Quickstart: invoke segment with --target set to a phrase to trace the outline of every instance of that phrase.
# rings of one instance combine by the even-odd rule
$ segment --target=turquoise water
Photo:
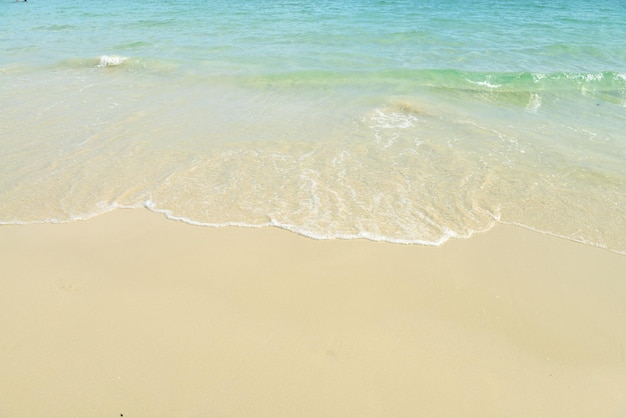
[[[313,238],[364,238],[394,242],[439,245],[451,237],[464,238],[502,221],[626,254],[626,24],[626,3],[622,1],[433,1],[141,1],[108,0],[104,2],[34,0],[0,3],[0,105],[0,223],[63,222],[87,218],[121,207],[145,207],[173,218],[200,225],[278,226]]]

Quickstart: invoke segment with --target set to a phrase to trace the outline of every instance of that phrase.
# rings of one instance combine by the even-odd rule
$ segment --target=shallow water
[[[119,207],[144,206],[188,222],[206,225],[279,226],[314,238],[358,238],[437,245],[452,237],[467,237],[498,222],[511,223],[626,254],[626,44],[626,4],[620,1],[574,2],[444,1],[317,2],[207,1],[81,2],[33,0],[0,5],[0,19],[7,28],[0,37],[0,102],[4,109],[0,124],[0,223],[61,222],[87,218]]]

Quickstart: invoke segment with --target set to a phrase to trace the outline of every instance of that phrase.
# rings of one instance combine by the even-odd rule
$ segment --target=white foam
[[[125,62],[128,58],[128,57],[114,55],[110,56],[106,55],[104,55],[100,57],[100,59],[99,63],[97,66],[99,67],[118,66]]]
[[[79,212],[69,215],[65,218],[48,218],[28,221],[16,219],[10,220],[0,220],[0,225],[25,225],[48,224],[64,224],[79,221],[86,221],[96,217],[113,211],[119,209],[136,209],[141,207],[141,205],[125,205],[115,202],[111,203],[102,201],[97,203],[96,204],[97,211],[87,212]]]
[[[363,239],[376,242],[385,242],[394,244],[415,245],[419,245],[437,247],[442,245],[450,239],[467,239],[471,237],[476,233],[483,233],[491,229],[495,225],[498,220],[497,218],[487,224],[485,228],[476,230],[470,230],[465,233],[458,233],[446,227],[441,227],[441,234],[438,238],[433,240],[419,239],[409,239],[395,238],[376,234],[365,230],[352,234],[333,232],[329,232],[324,234],[312,231],[304,227],[282,222],[270,217],[268,222],[256,223],[250,223],[233,221],[220,223],[200,222],[184,217],[174,215],[172,211],[159,208],[153,200],[148,199],[142,204],[145,208],[153,212],[162,214],[169,220],[179,221],[190,225],[216,228],[227,227],[262,228],[273,227],[289,231],[296,234],[309,238],[317,240],[334,240],[339,239],[344,240]]]
[[[623,251],[610,248],[608,245],[602,243],[598,243],[587,240],[580,237],[573,237],[556,233],[549,231],[537,228],[532,227],[522,223],[498,220],[499,223],[507,225],[511,225],[529,230],[535,232],[558,238],[563,239],[581,244],[587,245],[609,251],[618,254],[626,256],[626,251]]]
[[[542,104],[542,100],[540,95],[536,93],[532,93],[526,108],[527,108],[528,111],[532,113],[536,113],[541,106]]]
[[[465,80],[469,82],[469,83],[480,86],[489,88],[494,89],[501,87],[503,86],[499,84],[493,84],[488,81],[475,81],[468,79]]]
[[[370,117],[371,122],[370,127],[374,132],[377,144],[382,144],[384,149],[391,146],[397,141],[400,136],[399,131],[413,127],[417,121],[417,117],[409,113],[399,112],[386,112],[381,109],[376,109]]]
[[[414,126],[417,119],[414,115],[401,112],[386,112],[380,109],[376,109],[373,115],[370,116],[370,120],[376,123],[371,125],[371,129],[406,129]]]
[[[584,76],[584,77],[586,81],[599,81],[604,79],[604,75],[603,73],[599,73],[593,74],[594,73],[589,73]]]

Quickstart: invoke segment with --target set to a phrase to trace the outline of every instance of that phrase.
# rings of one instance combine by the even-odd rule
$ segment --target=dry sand
[[[0,226],[0,417],[350,417],[626,417],[626,256],[501,224],[489,232],[434,248],[356,241],[314,241],[279,229],[202,228],[171,221],[145,210],[119,210],[88,221],[59,225]]]

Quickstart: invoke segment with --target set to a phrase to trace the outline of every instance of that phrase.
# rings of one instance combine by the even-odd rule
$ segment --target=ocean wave
[[[99,62],[97,66],[98,67],[103,67],[118,66],[122,64],[128,60],[128,57],[115,55],[103,55],[99,58]]]
[[[104,55],[97,57],[74,57],[66,58],[53,65],[62,69],[87,69],[111,67],[126,66],[129,64],[134,65],[139,61],[129,59],[129,57],[118,55]]]
[[[459,89],[492,90],[496,88],[500,91],[522,91],[579,90],[581,86],[591,87],[600,90],[614,90],[626,95],[626,78],[624,74],[615,71],[595,72],[583,72],[579,73],[571,72],[538,73],[530,72],[503,72],[499,73],[487,72],[470,72],[455,70],[419,70],[405,76],[413,78],[416,83],[435,88],[455,88]]]
[[[548,93],[556,95],[597,95],[600,100],[622,105],[626,104],[626,74],[617,71],[583,72],[488,72],[467,71],[452,69],[397,69],[378,71],[290,71],[267,74],[257,74],[251,77],[247,75],[232,76],[236,83],[256,88],[265,87],[292,89],[296,87],[334,89],[349,86],[374,90],[378,87],[401,94],[422,90],[427,90],[444,95],[456,95],[481,97],[499,101],[510,102],[525,106],[533,94]]]
[[[415,72],[412,76],[417,87],[426,87],[445,95],[458,95],[486,99],[493,102],[507,103],[526,107],[535,113],[541,103],[538,99],[542,96],[549,95],[556,101],[577,96],[588,96],[601,101],[619,105],[626,105],[626,76],[622,73],[613,71],[599,72],[561,72],[545,73],[523,72],[484,73],[480,72],[469,72],[454,70],[426,70]]]
[[[105,69],[118,69],[132,76],[137,74],[156,75],[154,76],[164,75],[169,76],[175,73],[179,68],[179,64],[170,60],[159,58],[147,58],[139,56],[135,56],[131,57],[122,55],[103,55],[98,57],[73,57],[64,59],[54,64],[54,69],[85,70],[85,71]],[[201,74],[198,79],[205,78]]]

